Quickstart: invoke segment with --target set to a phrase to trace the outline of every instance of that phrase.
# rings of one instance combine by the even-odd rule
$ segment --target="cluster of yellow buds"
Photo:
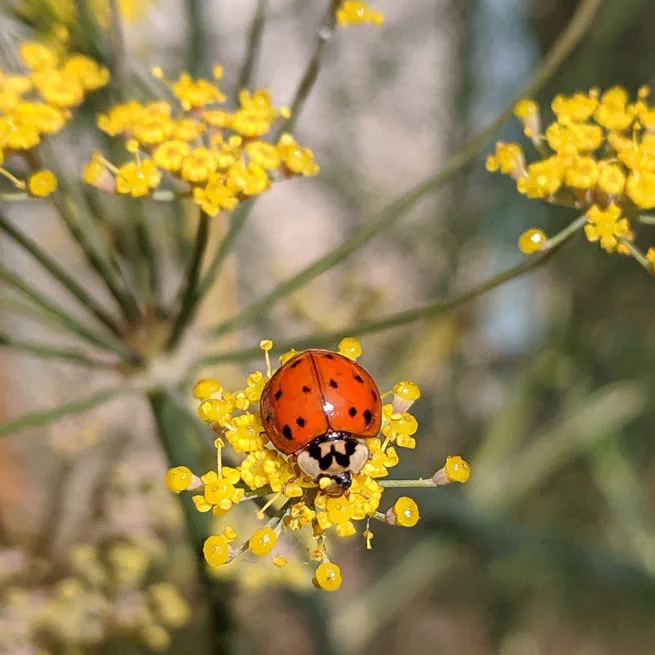
[[[263,139],[271,130],[278,119],[289,117],[289,109],[273,107],[269,90],[239,91],[239,107],[231,112],[222,107],[226,99],[217,82],[223,75],[222,67],[214,67],[214,80],[195,79],[186,73],[171,81],[165,79],[163,71],[159,68],[154,69],[153,74],[169,87],[177,102],[173,104],[166,101],[144,103],[132,101],[115,106],[109,112],[98,117],[98,127],[109,135],[124,137],[127,149],[135,158],[119,166],[112,164],[99,152],[94,153],[84,172],[84,180],[107,192],[141,197],[151,195],[167,175],[174,190],[183,195],[191,195],[196,203],[211,217],[223,210],[230,211],[243,199],[265,193],[274,181],[296,176],[312,176],[319,172],[312,151],[299,145],[290,134],[282,134],[275,144]]]
[[[586,216],[585,233],[589,241],[598,243],[605,251],[635,255],[633,223],[643,211],[655,208],[655,106],[649,102],[650,88],[645,86],[640,88],[633,102],[625,89],[615,86],[602,93],[596,89],[567,96],[558,94],[550,104],[555,119],[543,130],[540,108],[533,100],[523,99],[516,105],[514,113],[523,125],[525,134],[532,142],[540,156],[539,160],[527,164],[522,147],[514,143],[497,142],[494,154],[487,157],[487,169],[492,172],[499,171],[515,180],[518,191],[528,197],[577,209]],[[542,230],[530,229],[519,238],[519,248],[526,253],[538,252],[548,242]],[[655,259],[655,250],[651,249],[648,259]]]
[[[11,73],[0,69],[0,173],[18,189],[27,191],[34,196],[45,196],[55,190],[58,181],[50,171],[37,171],[26,182],[18,178],[2,165],[13,156],[23,155],[37,147],[44,138],[61,131],[71,117],[71,110],[79,105],[87,94],[106,85],[109,79],[109,71],[84,55],[65,53],[62,48],[54,46],[50,47],[34,41],[26,41],[20,44],[20,60],[27,70],[23,73]]]
[[[90,649],[94,651],[106,641],[118,637],[136,639],[153,651],[167,650],[171,640],[171,631],[182,628],[191,618],[191,609],[174,584],[167,582],[148,583],[148,578],[152,576],[161,544],[152,542],[147,544],[109,539],[98,545],[78,544],[71,548],[65,576],[56,571],[54,583],[38,584],[29,588],[7,585],[0,598],[3,611],[0,615],[0,652],[81,652]]]
[[[350,25],[359,26],[369,24],[378,27],[382,26],[384,22],[384,16],[382,12],[374,8],[370,8],[364,0],[343,0],[336,14],[337,24],[341,26],[346,26]]]
[[[261,422],[259,401],[265,386],[272,375],[269,352],[274,344],[267,340],[260,343],[266,357],[266,370],[249,373],[243,388],[229,392],[216,379],[201,379],[194,385],[194,396],[199,401],[198,414],[216,433],[217,468],[198,476],[184,466],[177,466],[167,471],[166,486],[175,493],[190,492],[197,510],[221,517],[246,502],[258,502],[257,519],[269,521],[256,530],[239,546],[234,545],[238,538],[237,530],[231,524],[206,539],[204,547],[205,559],[211,567],[222,567],[246,552],[258,559],[267,559],[274,567],[283,568],[288,563],[280,537],[284,532],[300,531],[308,537],[308,559],[315,563],[314,585],[328,591],[336,591],[342,583],[341,570],[328,556],[327,539],[330,535],[345,538],[360,534],[369,549],[373,538],[370,522],[376,520],[391,525],[413,527],[419,520],[419,511],[415,501],[402,496],[389,510],[379,511],[385,487],[432,487],[468,480],[469,466],[461,457],[449,457],[445,465],[430,478],[414,481],[384,480],[399,461],[399,448],[415,448],[418,423],[409,410],[420,395],[420,388],[412,381],[401,381],[383,396],[383,421],[380,436],[366,439],[370,457],[359,474],[354,475],[349,491],[338,497],[328,493],[325,485],[307,477],[298,466],[293,456],[285,457],[270,442]],[[356,360],[363,350],[354,338],[344,338],[339,345],[339,353],[351,359]],[[297,353],[292,350],[279,357],[282,365]],[[223,465],[228,456],[230,466]]]

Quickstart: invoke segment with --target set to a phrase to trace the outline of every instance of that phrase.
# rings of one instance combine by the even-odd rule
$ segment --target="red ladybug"
[[[276,371],[263,390],[260,407],[263,426],[272,444],[285,455],[294,455],[301,470],[316,482],[325,477],[332,481],[325,491],[333,495],[341,495],[350,488],[353,476],[362,469],[369,457],[368,448],[358,440],[377,436],[381,427],[382,410],[379,390],[371,375],[355,362],[340,354],[325,350],[311,349],[295,355]]]

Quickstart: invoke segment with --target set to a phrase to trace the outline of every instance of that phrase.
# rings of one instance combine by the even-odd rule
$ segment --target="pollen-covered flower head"
[[[214,72],[215,79],[197,79],[186,73],[169,82],[160,68],[153,69],[154,76],[169,88],[176,100],[145,103],[130,101],[115,106],[97,118],[98,127],[109,135],[124,137],[127,150],[135,159],[118,167],[103,158],[103,168],[117,179],[113,186],[96,172],[95,179],[103,179],[101,190],[136,196],[151,195],[161,184],[172,183],[176,193],[190,197],[207,215],[214,216],[223,211],[231,211],[243,200],[266,192],[274,181],[297,176],[313,176],[319,172],[312,151],[299,145],[290,135],[285,134],[275,143],[265,139],[279,120],[290,116],[289,109],[275,107],[269,89],[239,90],[237,107],[232,111],[224,107],[226,98],[219,83],[223,71],[218,66]],[[85,176],[86,180],[93,184],[92,176]],[[135,180],[134,173],[141,174],[140,180]]]
[[[381,392],[374,379],[357,361],[362,353],[361,345],[353,338],[342,339],[338,352],[318,349],[284,354],[280,359],[283,365],[274,373],[270,359],[271,341],[261,341],[267,368],[250,373],[240,389],[229,390],[212,377],[198,380],[192,393],[199,402],[198,415],[216,434],[217,468],[198,477],[182,465],[168,471],[167,487],[176,493],[192,491],[196,509],[232,521],[237,505],[242,516],[246,502],[255,504],[250,515],[262,522],[239,547],[232,545],[226,528],[217,530],[205,543],[205,556],[211,567],[224,567],[246,553],[271,566],[279,566],[287,559],[278,552],[285,533],[294,532],[308,542],[308,558],[315,563],[314,583],[323,590],[334,591],[342,584],[340,568],[330,561],[328,550],[330,539],[360,536],[370,549],[373,537],[371,520],[410,527],[418,523],[419,513],[416,504],[390,512],[380,511],[386,487],[403,485],[387,479],[399,461],[401,449],[417,447],[418,422],[409,410],[420,397],[420,388],[411,380],[399,381],[389,392]],[[447,475],[444,470],[461,470],[465,460],[458,459],[421,481],[422,486],[433,487],[465,479],[460,475]],[[229,456],[230,466],[223,465]]]
[[[496,152],[487,158],[487,169],[492,172],[498,171],[513,178],[518,191],[528,197],[577,209],[585,219],[572,224],[572,229],[583,227],[589,242],[599,242],[604,251],[632,255],[643,264],[646,260],[634,243],[635,236],[631,224],[644,211],[655,209],[655,107],[649,99],[650,89],[645,86],[640,89],[635,100],[624,89],[616,85],[602,93],[596,89],[571,95],[557,95],[551,103],[554,119],[541,131],[541,113],[538,104],[529,98],[517,103],[515,112],[533,143],[538,156],[525,165],[521,145],[498,142]],[[550,244],[541,230],[532,229],[522,233],[518,247],[526,254],[542,250]]]

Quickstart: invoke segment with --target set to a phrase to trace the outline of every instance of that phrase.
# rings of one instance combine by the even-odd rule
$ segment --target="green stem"
[[[44,251],[40,248],[36,242],[16,229],[6,217],[0,214],[0,228],[12,238],[27,251],[87,309],[117,336],[122,333],[114,319],[96,304],[95,300],[65,271]]]
[[[129,77],[128,60],[124,33],[118,4],[118,0],[109,0],[110,18],[110,29],[109,33],[111,65],[112,71],[112,78],[116,92],[119,101],[125,101],[129,95],[130,91],[129,84]]]
[[[637,220],[642,224],[651,226],[655,225],[655,216],[647,215],[638,215]]]
[[[643,252],[631,241],[627,239],[623,238],[618,238],[619,242],[627,248],[634,259],[651,275],[655,275],[655,271],[653,267],[648,260]]]
[[[194,300],[194,304],[199,304],[210,290],[220,273],[227,257],[231,251],[253,208],[255,203],[255,199],[250,199],[241,203],[237,209],[229,216],[229,227],[216,252],[200,281],[197,288]]]
[[[42,410],[29,413],[0,425],[0,436],[5,436],[30,428],[42,427],[59,419],[78,414],[84,413],[106,402],[112,398],[125,391],[125,387],[116,387],[95,393],[83,399],[61,404],[50,410]]]
[[[244,309],[234,317],[214,327],[210,333],[215,337],[220,337],[255,320],[259,315],[296,290],[341,262],[367,244],[372,238],[393,225],[426,194],[434,191],[477,156],[479,152],[490,140],[499,128],[512,114],[515,100],[508,108],[489,125],[470,139],[466,145],[451,156],[443,169],[429,177],[386,207],[375,217],[360,227],[343,243],[289,279],[283,282],[262,298]],[[533,95],[551,77],[585,34],[602,0],[584,0],[578,7],[572,19],[547,56],[534,78],[523,90],[519,97]]]
[[[136,237],[139,251],[146,265],[147,285],[148,293],[150,294],[152,302],[159,313],[161,313],[161,297],[162,293],[158,254],[148,224],[147,217],[145,213],[143,205],[140,205],[136,222]]]
[[[196,237],[194,251],[191,258],[186,275],[186,282],[180,303],[180,310],[175,321],[171,334],[165,348],[170,351],[175,348],[191,321],[196,303],[196,297],[201,265],[208,244],[209,226],[210,217],[205,213],[201,211]]]
[[[93,331],[75,319],[44,295],[26,283],[15,274],[0,264],[0,279],[29,298],[50,315],[57,323],[90,343],[115,353],[128,362],[137,365],[140,361],[138,354],[129,349],[119,341],[108,335],[104,335]]]
[[[61,348],[48,346],[43,344],[15,339],[3,333],[0,333],[0,347],[5,348],[9,348],[24,353],[47,359],[59,359],[85,366],[96,368],[114,369],[115,365],[89,356],[85,353],[79,350],[72,348]]]
[[[286,340],[276,345],[279,350],[284,351],[292,347],[300,350],[309,347],[327,346],[347,336],[360,336],[410,324],[417,321],[432,318],[465,304],[483,295],[507,282],[543,266],[565,241],[559,241],[556,245],[492,277],[464,292],[447,298],[435,301],[427,305],[373,320],[367,321],[338,330],[311,335],[293,340]],[[225,352],[202,358],[195,366],[211,365],[221,363],[247,361],[261,356],[261,348],[250,348],[241,350]],[[566,239],[570,238],[574,232],[569,232]]]
[[[336,23],[336,14],[342,0],[328,0],[329,5],[319,28],[314,52],[307,66],[295,93],[290,107],[291,115],[282,125],[278,131],[278,135],[293,130],[303,108],[318,78],[328,42],[334,34]]]
[[[206,33],[203,23],[203,18],[201,8],[202,4],[201,0],[186,0],[187,15],[189,22],[189,37],[190,49],[188,53],[187,66],[191,75],[196,76],[202,74],[203,64],[207,52]]]
[[[238,99],[239,90],[246,89],[250,86],[254,73],[256,62],[260,53],[265,23],[267,4],[268,0],[258,0],[256,11],[248,34],[246,50],[246,55],[239,76],[237,85],[235,91],[235,95]]]
[[[435,485],[431,478],[426,479],[406,480],[392,480],[382,479],[377,481],[380,486],[387,488],[434,488],[439,485]]]

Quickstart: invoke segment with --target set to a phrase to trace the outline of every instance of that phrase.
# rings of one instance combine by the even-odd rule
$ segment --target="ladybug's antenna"
[[[269,352],[273,346],[273,342],[270,340],[262,340],[260,343],[260,347],[264,352],[266,364],[266,376],[270,379],[272,375],[272,370]]]

